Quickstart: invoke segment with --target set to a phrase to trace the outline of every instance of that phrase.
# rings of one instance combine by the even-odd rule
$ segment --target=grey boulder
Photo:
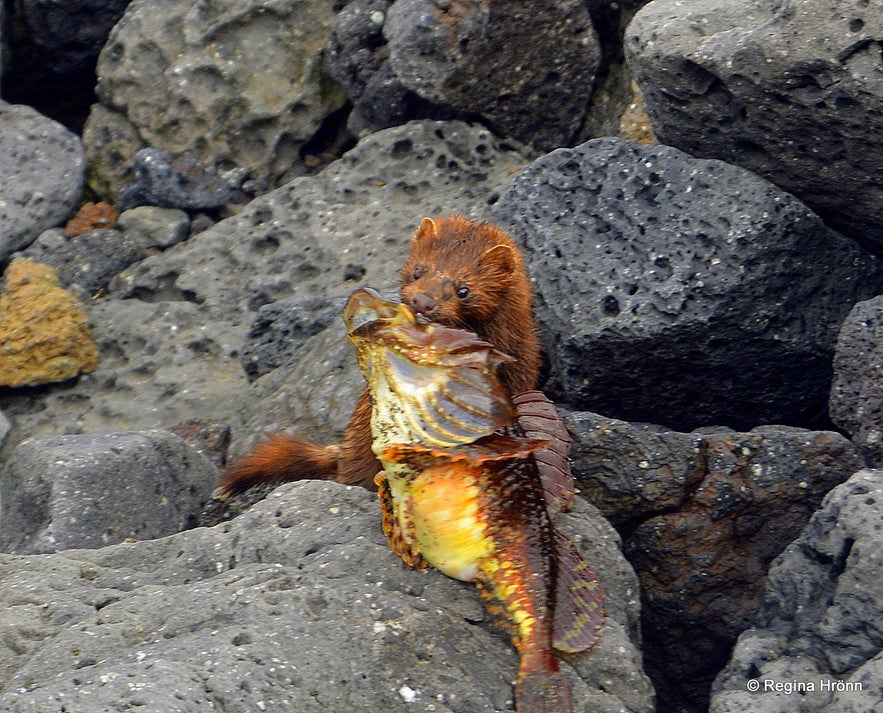
[[[61,224],[73,213],[79,202],[84,184],[85,154],[80,139],[60,124],[41,115],[30,107],[10,104],[0,101],[0,261],[29,244],[43,231]]]
[[[200,528],[164,539],[38,557],[0,556],[0,625],[10,645],[0,650],[0,709],[14,713],[56,711],[60,705],[84,713],[127,707],[185,711],[288,710],[325,712],[438,710],[467,712],[510,709],[517,656],[506,636],[493,627],[474,587],[432,572],[408,572],[384,542],[376,497],[362,489],[315,482],[286,485],[233,521],[211,528]],[[579,502],[573,514],[559,519],[559,527],[574,538],[606,586],[607,620],[596,649],[566,658],[563,665],[581,710],[645,713],[653,711],[652,690],[642,672],[637,647],[637,590],[634,576],[618,550],[618,537],[590,506]]]
[[[175,157],[196,161],[208,171],[232,174],[250,195],[268,191],[288,179],[307,172],[299,152],[313,136],[327,116],[342,106],[345,96],[323,71],[323,51],[335,15],[332,4],[317,0],[226,1],[195,5],[168,0],[134,0],[113,30],[99,58],[97,93],[102,107],[92,112],[85,133],[94,186],[115,198],[136,151],[146,146],[171,151]]]
[[[23,553],[51,552],[71,548],[95,548],[121,542],[126,538],[149,539],[171,534],[193,526],[204,503],[209,499],[216,476],[216,469],[208,460],[177,436],[165,431],[108,434],[34,437],[19,443],[6,467],[0,486],[0,551]]]
[[[883,614],[883,587],[881,583],[880,523],[883,518],[883,470],[862,470],[829,493],[798,539],[772,565],[756,625],[742,634],[728,666],[715,681],[710,713],[817,713],[864,713],[878,708],[883,688],[883,661],[881,657],[881,636],[877,624]]]
[[[839,333],[834,356],[834,379],[831,389],[829,407],[830,416],[834,423],[847,432],[862,451],[869,466],[876,468],[883,467],[883,295],[855,304],[843,324]]]
[[[802,0],[798,4],[766,0],[733,3],[726,0],[656,0],[639,11],[627,29],[624,44],[629,65],[643,93],[646,107],[660,141],[701,157],[721,159],[752,170],[800,198],[834,228],[883,251],[883,119],[883,76],[881,72],[880,41],[883,36],[883,14],[876,2],[844,0]]]
[[[493,211],[495,221],[523,242],[537,294],[536,310],[551,362],[551,394],[582,409],[628,420],[658,423],[681,430],[714,423],[744,429],[764,423],[785,423],[812,427],[826,408],[831,378],[831,361],[838,329],[852,305],[877,293],[883,284],[880,263],[848,239],[830,230],[802,202],[748,171],[719,161],[696,159],[672,147],[643,145],[614,139],[595,139],[572,149],[560,149],[540,158],[521,172]]]

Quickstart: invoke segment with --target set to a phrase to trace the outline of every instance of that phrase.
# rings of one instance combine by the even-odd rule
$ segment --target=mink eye
[[[468,287],[464,286],[459,288],[456,292],[457,297],[460,299],[465,299],[469,295],[470,291]]]
[[[416,281],[417,280],[421,277],[423,273],[423,269],[420,267],[416,267],[412,275],[412,279]]]

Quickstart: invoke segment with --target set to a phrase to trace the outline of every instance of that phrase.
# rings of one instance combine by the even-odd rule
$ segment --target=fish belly
[[[417,544],[421,555],[434,567],[446,575],[462,581],[473,581],[478,575],[484,562],[493,555],[495,547],[480,509],[480,485],[481,469],[461,463],[446,463],[425,468],[413,479],[405,490],[399,510],[406,520],[403,529],[411,533]]]

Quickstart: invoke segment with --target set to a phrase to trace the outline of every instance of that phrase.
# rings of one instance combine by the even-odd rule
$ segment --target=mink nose
[[[432,310],[437,304],[434,299],[427,295],[422,293],[416,293],[412,300],[414,311],[418,314],[426,314]]]

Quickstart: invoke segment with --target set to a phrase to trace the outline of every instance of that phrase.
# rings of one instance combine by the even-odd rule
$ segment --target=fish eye
[[[457,289],[456,294],[459,299],[465,299],[469,295],[470,291],[468,287],[464,286]]]

